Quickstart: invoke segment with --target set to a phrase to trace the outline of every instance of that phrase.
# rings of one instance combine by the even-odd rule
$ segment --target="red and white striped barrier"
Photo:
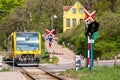
[[[88,35],[88,69],[90,66],[90,43],[89,40],[90,42],[90,37]]]

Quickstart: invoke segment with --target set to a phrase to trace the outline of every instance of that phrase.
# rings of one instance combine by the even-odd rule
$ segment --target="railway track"
[[[21,67],[25,72],[28,76],[32,78],[32,80],[64,80],[64,79],[58,76],[56,76],[48,72],[42,70],[36,67]]]

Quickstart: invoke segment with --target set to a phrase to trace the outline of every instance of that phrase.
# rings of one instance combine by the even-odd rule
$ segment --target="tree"
[[[1,47],[5,48],[4,43],[5,39],[6,41],[7,36],[6,35],[6,31],[7,33],[9,29],[10,32],[10,29],[13,29],[9,27],[11,26],[6,27],[6,26],[8,23],[9,25],[8,20],[5,20],[7,16],[15,10],[15,7],[19,6],[23,5],[21,4],[26,0],[0,0],[0,45],[1,43],[0,47],[3,46]],[[10,24],[12,25],[11,22]],[[3,22],[4,22],[4,23],[3,24]],[[6,23],[6,24],[5,25],[5,23]]]
[[[116,4],[117,0],[110,0],[111,4],[111,10],[112,12],[116,12]]]
[[[20,6],[22,2],[26,1],[24,0],[0,0],[0,22],[3,21],[6,16],[12,12],[13,12],[13,10],[16,6]]]

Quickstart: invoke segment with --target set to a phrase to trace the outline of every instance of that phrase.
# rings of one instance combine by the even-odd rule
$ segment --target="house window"
[[[72,8],[72,13],[75,14],[76,14],[76,8]]]
[[[66,19],[66,26],[69,27],[70,27],[70,19]]]
[[[81,26],[83,21],[83,19],[80,19],[79,22],[80,27]]]
[[[76,19],[72,19],[72,26],[75,27],[76,27]]]
[[[81,7],[79,10],[80,15],[81,14],[83,13],[83,9]]]

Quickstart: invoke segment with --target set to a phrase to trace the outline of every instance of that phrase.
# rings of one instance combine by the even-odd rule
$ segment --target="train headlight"
[[[20,58],[21,56],[21,54],[17,54],[16,57],[16,58]]]

